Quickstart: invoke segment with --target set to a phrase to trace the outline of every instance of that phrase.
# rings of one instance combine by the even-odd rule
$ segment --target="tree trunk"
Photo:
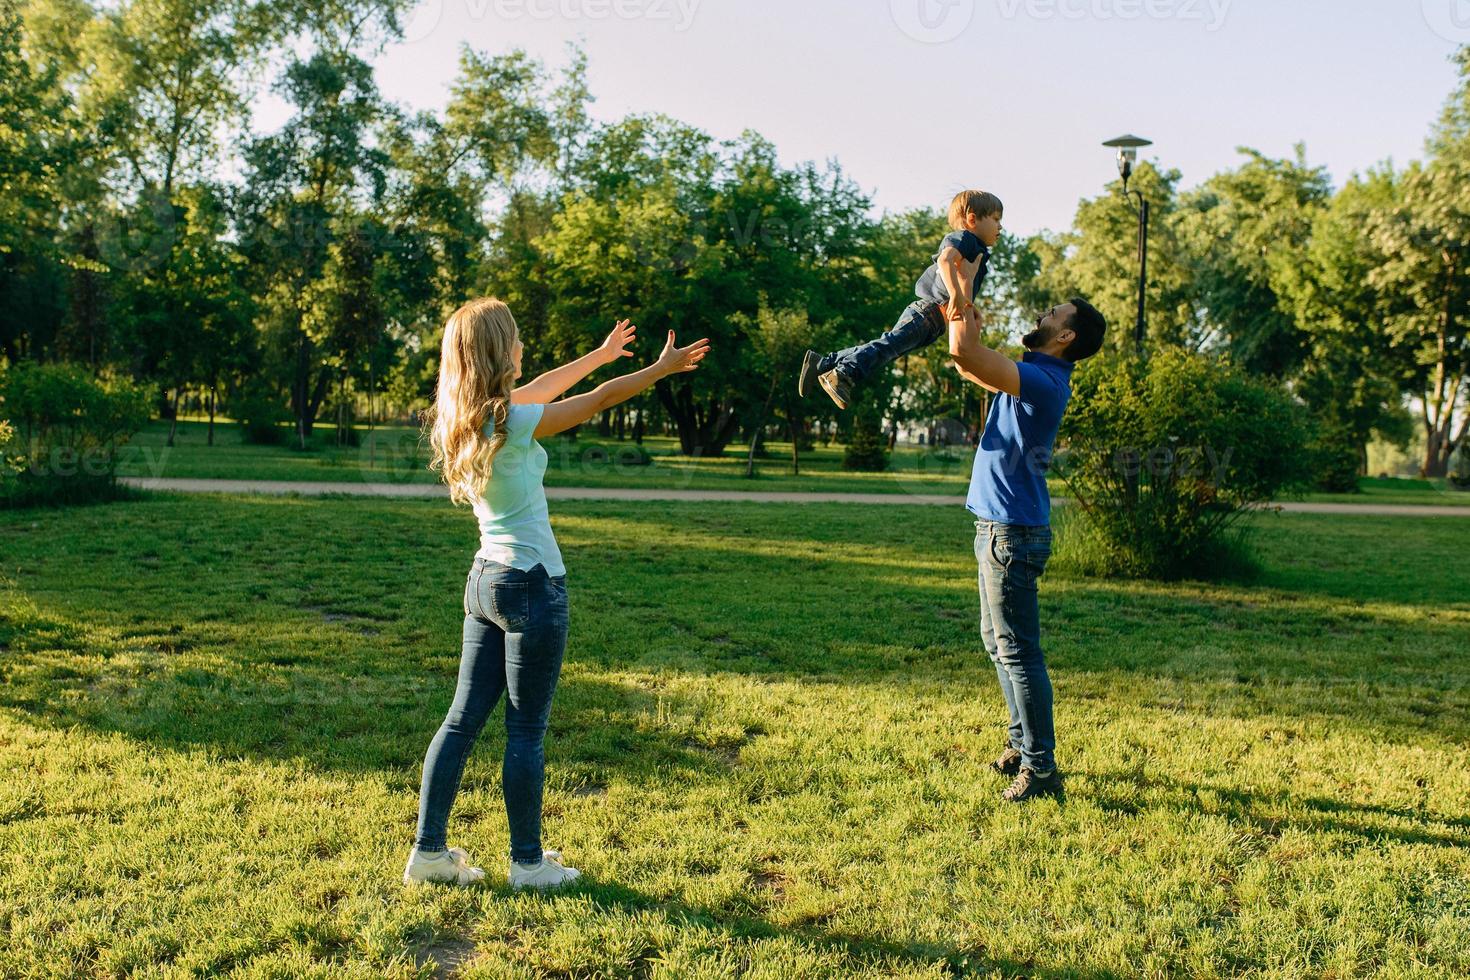
[[[799,463],[799,440],[800,434],[795,420],[796,416],[790,409],[790,404],[788,400],[787,407],[788,428],[790,433],[792,450],[792,471],[794,476],[800,476]]]
[[[166,444],[169,448],[175,446],[175,437],[178,421],[179,406],[181,389],[177,386],[174,391],[174,396],[172,404],[172,418],[169,433]]]
[[[209,419],[207,441],[207,445],[211,447],[214,445],[215,412],[216,410],[216,385],[212,383],[210,389],[208,402]]]
[[[697,457],[721,455],[735,434],[737,429],[736,406],[712,397],[705,403],[697,402],[687,384],[675,392],[670,385],[660,382],[656,387],[659,399],[674,422],[683,455]]]
[[[753,478],[757,475],[755,462],[757,450],[761,439],[761,435],[775,395],[777,386],[777,378],[773,376],[766,400],[755,423],[752,427],[745,474],[746,478]]]

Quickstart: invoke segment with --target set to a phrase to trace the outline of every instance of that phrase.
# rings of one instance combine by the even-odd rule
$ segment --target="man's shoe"
[[[847,409],[851,395],[851,385],[835,368],[819,376],[819,383],[840,409]]]
[[[989,764],[990,768],[999,775],[1014,777],[1019,773],[1021,768],[1022,754],[1017,750],[1008,746],[1000,756]]]
[[[415,884],[427,882],[444,882],[459,885],[470,885],[483,879],[485,872],[480,868],[469,865],[467,852],[460,848],[450,848],[445,851],[429,853],[421,852],[415,846],[404,871],[403,879],[405,884]]]
[[[1038,796],[1058,794],[1061,789],[1061,778],[1058,770],[1054,769],[1042,775],[1028,767],[1022,766],[1014,781],[1001,795],[1004,801],[1012,803],[1021,803]]]
[[[553,888],[569,884],[581,877],[580,872],[561,863],[561,854],[556,851],[544,851],[540,865],[526,866],[514,861],[510,862],[508,877],[509,882],[513,888],[535,888],[540,889]]]
[[[821,356],[814,351],[808,349],[804,355],[798,381],[798,392],[801,397],[806,397],[812,392],[819,373],[818,369],[821,361]]]

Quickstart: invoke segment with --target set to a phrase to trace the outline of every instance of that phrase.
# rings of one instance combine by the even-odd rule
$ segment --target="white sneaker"
[[[430,855],[422,853],[414,846],[404,872],[403,878],[405,885],[432,881],[466,885],[472,884],[484,878],[485,873],[481,868],[468,865],[468,853],[460,848],[453,848]]]
[[[543,852],[543,857],[540,864],[528,867],[511,860],[508,877],[509,882],[513,888],[552,888],[569,884],[582,876],[578,870],[562,865],[560,852],[548,850]]]

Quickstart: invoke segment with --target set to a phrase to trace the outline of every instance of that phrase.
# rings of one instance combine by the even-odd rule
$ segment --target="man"
[[[1008,744],[990,768],[1014,779],[1001,798],[1014,804],[1058,791],[1062,785],[1054,757],[1053,694],[1040,643],[1037,583],[1051,554],[1050,501],[1045,479],[1058,429],[1071,393],[1070,378],[1076,363],[1099,351],[1107,327],[1101,313],[1080,297],[1043,314],[1021,343],[1028,349],[1019,363],[981,344],[976,319],[950,321],[951,356],[961,376],[995,393],[974,463],[966,506],[976,517],[975,553],[978,561],[982,640],[996,671],[1009,714]]]

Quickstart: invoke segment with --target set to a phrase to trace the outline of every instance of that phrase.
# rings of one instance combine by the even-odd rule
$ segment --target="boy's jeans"
[[[930,300],[918,300],[907,307],[895,325],[876,340],[828,354],[821,359],[818,371],[824,373],[834,368],[851,383],[860,383],[879,368],[914,350],[928,345],[946,334],[947,326],[941,305]]]
[[[1037,580],[1041,577],[1051,553],[1052,533],[1049,526],[1031,527],[976,520],[975,552],[979,567],[982,642],[994,665],[1009,713],[1008,743],[1022,754],[1022,764],[1040,773],[1054,769],[1053,693],[1040,643]]]
[[[456,691],[448,713],[428,748],[423,768],[416,846],[433,852],[445,848],[448,816],[458,790],[466,758],[502,692],[506,695],[505,723],[507,738],[502,771],[502,786],[509,825],[512,860],[530,864],[542,860],[540,835],[544,771],[543,739],[565,649],[569,619],[565,575],[551,577],[541,564],[525,571],[477,558],[467,580],[464,601],[463,647]]]

